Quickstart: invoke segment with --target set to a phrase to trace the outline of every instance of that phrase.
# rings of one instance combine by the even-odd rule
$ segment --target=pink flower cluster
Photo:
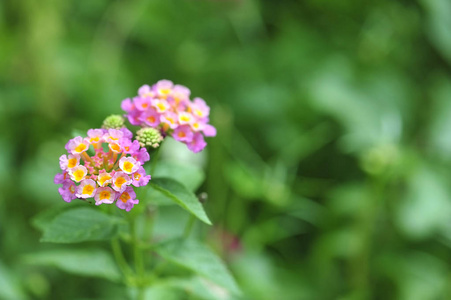
[[[55,176],[54,182],[63,186],[58,190],[64,201],[69,202],[77,198],[81,199],[94,198],[96,205],[104,204],[112,204],[115,200],[117,207],[130,211],[133,206],[139,202],[132,186],[137,187],[146,185],[150,179],[150,175],[146,175],[145,171],[142,165],[149,160],[149,154],[145,148],[141,148],[138,141],[131,141],[132,134],[126,127],[119,130],[113,129],[90,129],[87,133],[87,137],[83,138],[79,136],[69,140],[65,147],[69,154],[61,156],[59,160],[62,171]],[[93,152],[92,156],[88,155],[88,150]]]
[[[185,143],[191,151],[196,152],[202,151],[206,144],[203,136],[211,137],[216,135],[216,128],[209,124],[208,125],[210,109],[202,98],[197,98],[190,100],[190,91],[187,87],[180,85],[174,85],[172,81],[166,80],[161,80],[152,86],[145,85],[138,89],[138,95],[132,99],[128,98],[124,100],[121,105],[122,109],[126,112],[126,116],[131,124],[143,127],[152,127],[160,130],[163,136],[171,135],[176,140]]]

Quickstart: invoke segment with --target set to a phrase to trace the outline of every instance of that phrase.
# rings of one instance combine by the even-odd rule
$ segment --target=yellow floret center
[[[190,121],[190,117],[185,115],[183,116],[181,116],[180,120],[185,122],[189,122]]]
[[[125,192],[120,196],[120,200],[125,203],[131,198],[129,194],[126,192]]]
[[[124,171],[130,173],[132,172],[132,168],[134,167],[134,164],[128,161],[125,161],[123,167]]]
[[[80,144],[74,149],[76,152],[80,152],[78,153],[85,151],[87,148],[88,147],[84,144]]]
[[[204,116],[203,115],[202,111],[200,110],[195,110],[195,114],[199,116],[200,117]]]
[[[72,184],[69,188],[69,190],[72,194],[75,193],[75,186],[73,185]]]
[[[106,181],[111,179],[112,178],[109,174],[105,174],[107,175],[99,176],[99,184],[103,186]]]
[[[134,176],[134,180],[139,181],[141,177],[141,174],[137,173],[136,173],[132,176]]]
[[[167,95],[168,94],[171,92],[171,89],[166,89],[168,88],[164,89],[161,89],[159,90],[161,94]]]
[[[83,188],[82,194],[86,194],[91,195],[93,193],[94,189],[95,188],[91,185],[85,185]]]
[[[99,137],[94,137],[90,139],[91,144],[93,142],[99,142]]]
[[[107,190],[103,191],[102,191],[99,196],[100,200],[103,200],[108,199],[112,196],[111,195],[110,191],[105,191]]]
[[[76,170],[73,174],[74,178],[75,176],[75,181],[77,181],[77,182],[82,180],[85,175],[85,172],[81,169]]]
[[[114,143],[109,145],[112,145],[110,146],[113,151],[115,151],[119,152],[120,150],[120,146],[118,144]]]
[[[119,187],[120,189],[121,187],[125,182],[126,184],[126,179],[122,177],[118,177],[116,180],[115,185]]]
[[[166,109],[165,105],[162,103],[158,103],[157,106],[161,111],[165,111]]]
[[[76,158],[72,158],[68,160],[68,168],[72,168],[76,166],[77,162],[77,159]]]

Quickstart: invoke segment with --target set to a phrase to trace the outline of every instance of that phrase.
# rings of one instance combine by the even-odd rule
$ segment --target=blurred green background
[[[218,137],[209,139],[207,149],[195,158],[169,150],[164,153],[168,160],[178,155],[206,168],[206,181],[197,191],[209,194],[206,209],[215,226],[199,228],[203,237],[224,258],[244,293],[243,299],[447,299],[451,293],[451,5],[449,0],[383,1],[322,0],[288,1],[252,0],[157,0],[108,1],[6,0],[0,4],[0,299],[127,299],[122,286],[99,278],[84,278],[49,267],[30,264],[24,256],[61,246],[39,243],[40,233],[32,224],[32,217],[48,208],[63,204],[52,178],[58,170],[58,159],[73,131],[99,127],[107,115],[120,112],[120,101],[135,94],[139,86],[166,79],[188,86],[193,96],[203,97],[212,108],[211,123],[218,128]],[[179,209],[167,208],[167,220],[163,207],[160,219],[160,233],[177,232]]]

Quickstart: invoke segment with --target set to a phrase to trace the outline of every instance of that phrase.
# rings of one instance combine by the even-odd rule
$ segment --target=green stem
[[[138,281],[138,295],[137,299],[144,299],[144,291],[145,269],[143,256],[139,245],[140,243],[138,237],[136,228],[137,222],[137,217],[135,217],[130,220],[130,226],[132,238],[133,254],[134,258],[135,270],[137,275]]]
[[[113,253],[115,259],[117,264],[122,272],[125,278],[125,279],[129,278],[132,272],[132,271],[128,264],[127,263],[122,251],[120,244],[119,238],[115,238],[111,240],[111,245]]]
[[[160,152],[161,144],[154,152],[151,158],[150,174],[154,173],[156,168],[157,162],[159,158],[160,154]]]
[[[150,205],[146,207],[145,218],[144,238],[144,243],[151,243],[152,239],[151,237],[153,230],[154,222],[156,215],[156,211],[157,213],[156,207]]]

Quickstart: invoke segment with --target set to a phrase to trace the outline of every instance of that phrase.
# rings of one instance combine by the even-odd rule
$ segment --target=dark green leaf
[[[107,240],[117,235],[118,229],[118,219],[92,208],[82,207],[63,212],[55,217],[44,229],[44,233],[41,242],[68,243],[72,243],[97,240]]]
[[[24,258],[26,263],[35,265],[52,266],[66,272],[78,275],[85,276],[100,277],[114,281],[118,281],[120,279],[121,275],[114,261],[108,252],[102,249],[72,249],[70,250],[55,250],[44,252],[27,255]]]
[[[182,184],[172,179],[168,178],[154,178],[148,183],[153,187],[168,197],[179,205],[186,210],[194,215],[202,221],[211,226],[211,222],[206,214],[202,205],[199,201],[197,197],[191,192]]]
[[[236,299],[228,290],[218,285],[211,281],[199,276],[194,276],[191,278],[186,278],[174,279],[167,283],[171,286],[178,288],[184,291],[189,295],[190,299],[215,300],[219,299],[226,300]]]
[[[54,218],[63,212],[71,209],[75,207],[79,207],[88,204],[81,201],[77,202],[72,201],[71,203],[64,203],[58,206],[55,206],[51,208],[40,213],[34,217],[33,218],[31,222],[33,226],[42,231],[52,222]]]
[[[162,244],[156,247],[155,251],[164,258],[174,263],[184,267],[208,279],[229,291],[230,292],[237,295],[241,293],[235,281],[225,266],[217,255],[212,252],[209,248],[196,241],[176,239]]]

